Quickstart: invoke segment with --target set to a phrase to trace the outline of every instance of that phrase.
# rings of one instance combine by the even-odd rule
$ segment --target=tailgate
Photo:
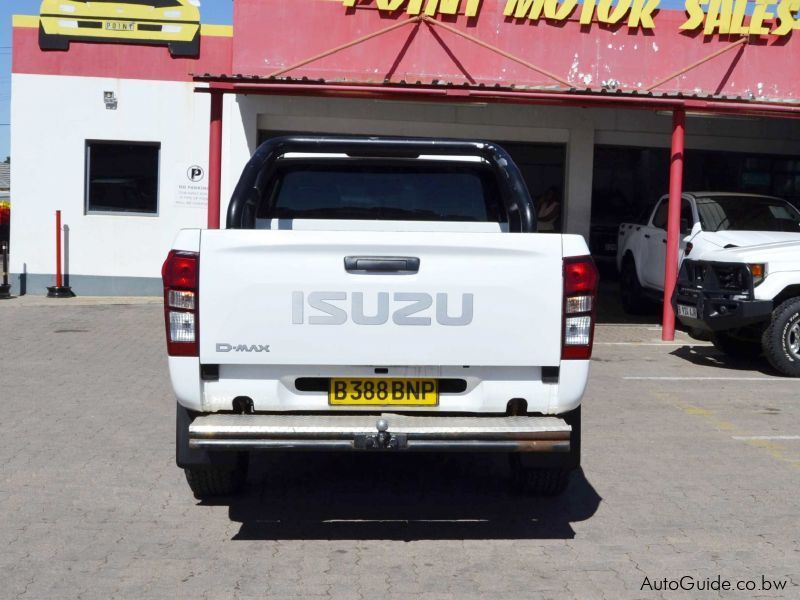
[[[562,317],[562,257],[561,236],[550,234],[421,232],[219,230],[201,232],[199,295],[200,358],[203,364],[366,365],[556,366],[560,361]],[[375,263],[360,262],[361,269],[346,270],[345,261],[366,257],[419,259],[418,269],[412,259],[403,271],[390,273],[370,271]]]

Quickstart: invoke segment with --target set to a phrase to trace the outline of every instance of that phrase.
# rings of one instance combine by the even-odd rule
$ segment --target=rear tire
[[[557,496],[564,492],[568,485],[570,473],[580,467],[582,430],[581,405],[566,414],[558,415],[572,427],[570,439],[570,450],[568,454],[512,453],[508,454],[511,473],[511,483],[514,490],[527,495],[538,496]]]
[[[736,337],[726,332],[715,332],[712,336],[711,340],[715,348],[725,354],[734,358],[751,359],[758,358],[762,353],[762,345],[755,341]]]
[[[246,480],[249,458],[246,453],[240,453],[235,467],[227,467],[212,465],[185,467],[184,470],[187,481],[195,497],[200,500],[213,497],[233,495],[242,489]]]
[[[782,374],[791,377],[800,377],[800,298],[791,298],[780,305],[773,311],[771,321],[762,337],[763,351],[771,365]]]
[[[512,487],[518,492],[530,495],[550,497],[562,494],[568,486],[571,469],[561,468],[533,468],[523,466],[518,455],[511,455]]]
[[[630,257],[626,257],[623,262],[620,277],[620,292],[621,302],[623,309],[627,314],[634,315],[640,315],[647,311],[647,301],[645,297],[644,292],[637,275],[634,259]]]

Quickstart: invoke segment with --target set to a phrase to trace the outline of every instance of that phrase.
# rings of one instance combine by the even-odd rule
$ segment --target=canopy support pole
[[[218,92],[211,92],[210,97],[211,104],[210,115],[209,143],[208,188],[208,204],[207,225],[208,229],[220,229],[221,169],[222,139],[223,100],[225,94]]]
[[[684,109],[674,109],[673,114],[670,165],[669,195],[666,251],[662,326],[662,341],[673,341],[675,337],[675,316],[671,301],[676,284],[678,269],[680,233],[680,221],[682,197],[684,155],[685,151],[685,122],[686,114]]]

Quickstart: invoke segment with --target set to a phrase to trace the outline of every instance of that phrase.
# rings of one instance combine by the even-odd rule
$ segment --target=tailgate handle
[[[420,265],[420,259],[416,257],[399,257],[359,256],[346,256],[344,262],[346,271],[352,273],[417,273]]]

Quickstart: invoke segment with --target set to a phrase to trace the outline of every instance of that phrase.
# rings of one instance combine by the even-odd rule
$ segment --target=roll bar
[[[274,172],[279,158],[288,153],[316,153],[345,154],[352,157],[413,159],[421,155],[455,155],[478,156],[486,160],[496,177],[504,205],[509,218],[509,229],[521,232],[536,232],[536,215],[533,203],[521,173],[507,152],[499,146],[490,142],[440,139],[352,136],[285,136],[271,139],[261,144],[246,165],[229,203],[226,227],[230,229],[252,229],[255,225],[255,210],[265,184]],[[512,229],[512,217],[516,223]]]

